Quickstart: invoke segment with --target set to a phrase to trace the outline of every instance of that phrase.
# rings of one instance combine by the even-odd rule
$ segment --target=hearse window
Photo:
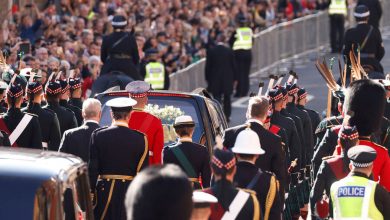
[[[204,126],[200,114],[199,109],[194,99],[175,97],[166,97],[162,96],[156,97],[151,96],[153,97],[149,97],[149,104],[146,110],[153,114],[161,119],[163,125],[164,133],[164,145],[166,146],[173,143],[178,139],[174,131],[173,126],[176,117],[182,115],[190,115],[195,123],[195,129],[193,137],[193,142],[200,143],[202,136],[204,132]]]
[[[36,220],[52,220],[61,219],[61,202],[60,198],[59,189],[54,181],[50,180],[49,180],[45,182],[44,182],[41,187],[37,190],[34,201],[34,215],[33,219]]]

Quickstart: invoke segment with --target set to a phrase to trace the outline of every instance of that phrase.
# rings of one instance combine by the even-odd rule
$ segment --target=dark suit
[[[358,0],[357,3],[357,5],[363,5],[367,6],[370,12],[369,20],[368,23],[378,29],[379,29],[379,25],[380,19],[382,15],[382,10],[381,3],[378,1],[380,0]]]
[[[86,123],[79,127],[65,131],[65,132],[62,138],[61,143],[59,150],[61,152],[69,153],[78,156],[84,160],[82,161],[88,162],[89,158],[89,151],[90,153],[89,145],[92,132],[99,128],[99,124],[91,121],[87,121]]]
[[[44,108],[44,109],[48,109],[54,111],[57,115],[59,122],[60,126],[61,136],[67,130],[77,127],[77,122],[74,114],[72,111],[61,106],[60,106],[58,102],[48,102],[48,103]]]
[[[180,166],[183,171],[186,172],[189,178],[197,178],[201,177],[203,186],[206,188],[210,186],[211,173],[210,164],[210,158],[209,153],[206,147],[192,142],[182,142],[174,145],[165,147],[163,151],[163,163],[166,164],[171,163]],[[186,170],[182,164],[173,152],[173,148],[179,148],[183,153],[187,159],[190,163],[197,176],[191,176]],[[194,183],[194,188],[201,188]]]
[[[286,184],[286,179],[285,154],[284,154],[281,142],[281,138],[278,136],[265,129],[262,125],[257,122],[250,122],[250,128],[258,134],[260,141],[261,147],[265,150],[265,154],[260,157],[256,162],[256,166],[261,169],[265,171],[269,171],[275,173],[276,177],[277,177],[281,184],[281,189],[283,189]],[[246,129],[247,125],[242,125],[238,126],[225,130],[224,137],[223,145],[229,149],[233,147],[235,143],[237,137],[240,132]]]
[[[235,185],[240,188],[247,188],[247,187],[258,172],[260,173],[259,178],[255,184],[250,190],[256,191],[256,195],[261,207],[261,212],[264,217],[266,212],[268,217],[263,219],[268,220],[274,220],[281,219],[281,212],[283,208],[283,203],[282,205],[279,195],[278,197],[279,192],[278,185],[276,178],[272,173],[266,172],[259,169],[253,164],[243,161],[237,162],[237,171],[234,180]],[[273,178],[272,183],[272,190],[271,187],[271,178]],[[263,156],[261,154],[260,158]]]
[[[39,124],[38,118],[36,115],[32,115],[33,117],[27,126],[23,131],[19,137],[15,142],[18,147],[31,148],[38,149],[42,149],[42,143],[41,130]],[[7,129],[0,128],[4,131],[7,130],[12,133],[20,122],[26,113],[21,112],[21,110],[16,108],[10,108],[2,117],[2,119],[7,128]]]
[[[211,92],[216,99],[221,102],[223,95],[224,100],[223,104],[226,117],[229,118],[231,113],[231,99],[230,97],[233,91],[233,84],[236,79],[237,81],[237,70],[236,68],[233,50],[228,47],[224,45],[219,44],[213,48],[212,48],[207,51],[207,55],[205,71],[205,77],[208,84],[208,91]]]
[[[69,104],[77,107],[80,109],[82,109],[83,101],[82,102],[81,98],[70,98],[68,102]]]
[[[139,132],[123,126],[112,125],[112,126],[98,129],[93,132],[91,137],[90,146],[89,171],[91,187],[92,192],[96,192],[97,203],[94,211],[96,219],[126,220],[126,214],[124,205],[125,195],[132,178],[136,176],[140,171],[148,165],[148,149],[146,136]],[[99,175],[119,175],[126,176],[130,179],[98,178]],[[106,205],[108,207],[103,217]]]
[[[57,151],[60,144],[61,138],[60,127],[58,119],[56,113],[49,109],[43,109],[40,104],[34,103],[28,105],[26,109],[25,107],[22,111],[37,115],[41,129],[42,141],[43,142],[47,143],[48,150],[55,151]]]

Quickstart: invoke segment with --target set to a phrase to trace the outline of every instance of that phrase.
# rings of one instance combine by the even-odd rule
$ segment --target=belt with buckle
[[[99,175],[99,179],[110,180],[117,180],[130,181],[134,179],[134,176],[120,175]]]

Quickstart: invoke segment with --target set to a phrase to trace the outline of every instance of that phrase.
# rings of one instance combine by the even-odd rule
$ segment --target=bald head
[[[84,120],[93,120],[98,121],[100,120],[101,112],[101,104],[99,100],[92,98],[87,98],[83,103],[82,109],[82,113]]]

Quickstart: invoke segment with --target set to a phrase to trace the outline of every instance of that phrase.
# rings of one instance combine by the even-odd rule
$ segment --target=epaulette
[[[238,188],[238,189],[251,194],[254,195],[258,194],[256,192],[256,191],[248,189],[242,188]]]
[[[38,115],[31,113],[26,112],[24,113],[32,116],[37,117],[38,117]]]
[[[322,160],[326,160],[331,159],[336,157],[333,155],[330,156],[327,156],[322,158]]]

